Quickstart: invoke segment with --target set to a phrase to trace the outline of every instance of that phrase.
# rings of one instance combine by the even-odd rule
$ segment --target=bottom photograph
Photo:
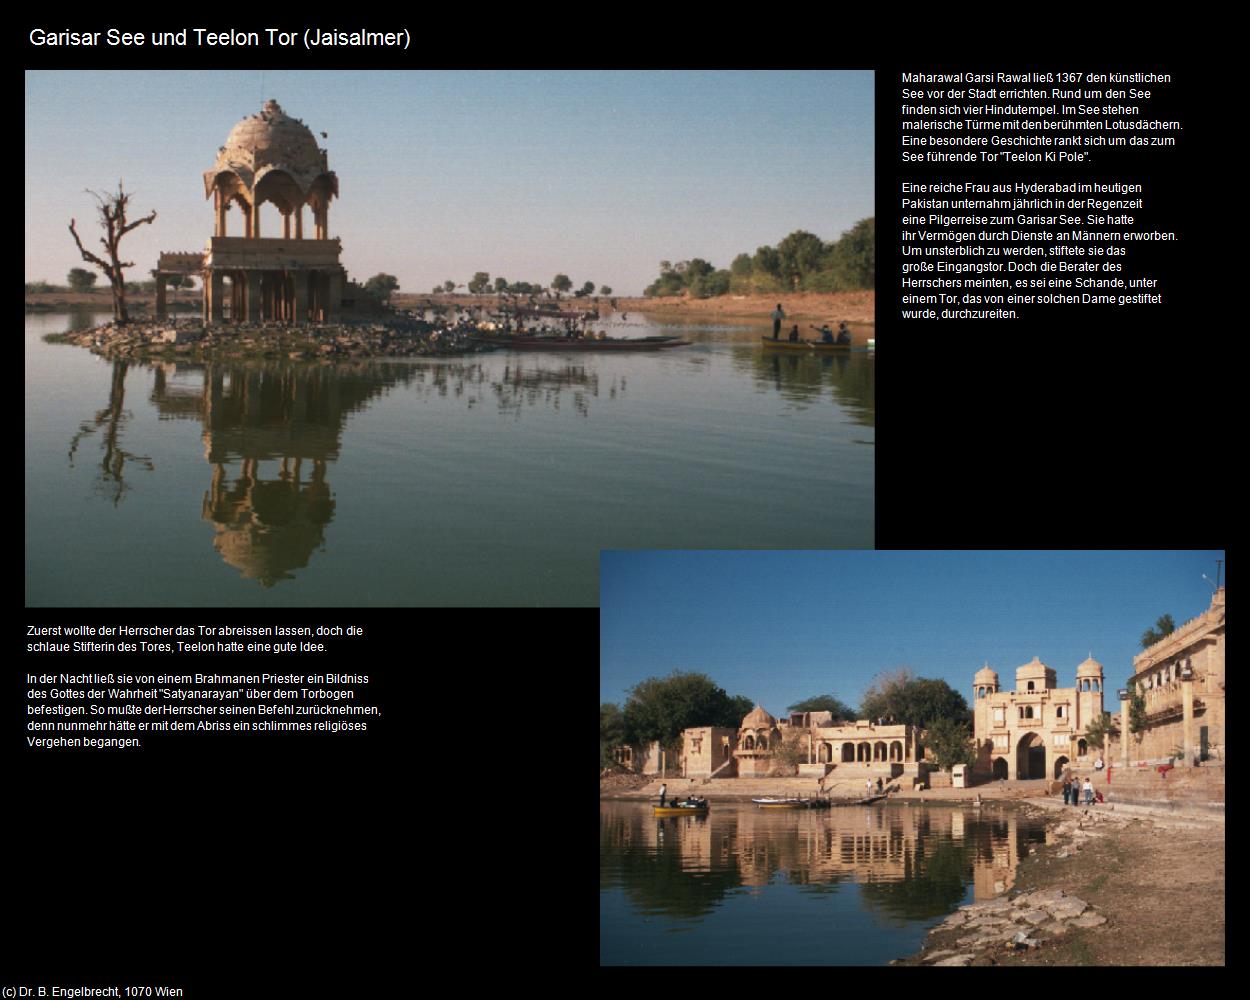
[[[605,551],[601,557],[600,965],[1073,965],[1225,965],[1225,563],[1223,550],[1125,552]]]

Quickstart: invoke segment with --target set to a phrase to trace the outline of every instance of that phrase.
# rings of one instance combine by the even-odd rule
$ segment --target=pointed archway
[[[1022,735],[1017,744],[1017,756],[1016,777],[1021,780],[1046,778],[1046,751],[1045,742],[1040,734],[1031,731]]]

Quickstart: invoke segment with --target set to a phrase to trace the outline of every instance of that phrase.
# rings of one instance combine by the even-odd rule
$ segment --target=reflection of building
[[[1181,762],[1214,757],[1222,760],[1225,744],[1225,588],[1221,587],[1214,595],[1208,609],[1135,657],[1129,685],[1144,697],[1147,726],[1138,743],[1131,736],[1128,751],[1134,760],[1176,756]]]
[[[174,274],[201,274],[204,282],[204,322],[221,323],[228,312],[231,322],[267,320],[294,323],[335,320],[342,305],[345,273],[339,262],[340,240],[328,237],[328,211],[331,200],[338,195],[338,180],[310,129],[270,99],[260,113],[244,119],[232,129],[212,168],[204,174],[205,193],[214,198],[215,230],[203,254],[167,253],[160,256],[157,272],[157,317],[165,315],[165,282]],[[275,205],[282,218],[282,236],[262,237],[260,208],[267,202]],[[227,215],[233,205],[242,215],[241,235],[227,235]],[[312,238],[304,238],[304,207],[311,211]]]
[[[1000,692],[998,674],[986,665],[974,677],[974,731],[978,754],[973,770],[981,777],[1008,778],[1035,778],[1058,777],[1069,762],[1092,764],[1088,745],[1084,737],[1085,727],[1103,712],[1103,667],[1091,657],[1077,667],[1075,688],[1056,688],[1056,672],[1036,658],[1016,670],[1016,689]]]
[[[163,418],[198,419],[202,424],[206,459],[213,468],[210,487],[203,499],[202,516],[215,527],[214,548],[245,577],[270,586],[307,566],[313,553],[325,544],[325,529],[334,516],[335,501],[327,479],[328,463],[338,459],[342,430],[347,417],[397,381],[413,378],[411,366],[362,366],[230,365],[210,364],[206,366],[157,366],[152,399]],[[238,460],[238,474],[232,477],[229,468]]]

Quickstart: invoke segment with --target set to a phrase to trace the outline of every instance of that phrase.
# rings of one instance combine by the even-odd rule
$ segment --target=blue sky
[[[1214,578],[1223,552],[997,552],[609,551],[601,556],[601,702],[625,703],[628,688],[646,677],[666,675],[675,669],[707,673],[731,695],[746,695],[776,715],[804,697],[831,692],[854,708],[876,673],[908,665],[920,676],[942,678],[970,699],[973,673],[988,661],[1005,687],[1014,683],[1014,670],[1037,656],[1056,670],[1061,686],[1071,686],[1077,665],[1091,653],[1104,666],[1109,691],[1126,681],[1141,634],[1166,612],[1179,624],[1205,611],[1213,589],[1201,576]]]
[[[84,191],[109,188],[124,177],[138,215],[158,211],[156,224],[135,229],[124,245],[137,266],[129,275],[145,279],[160,250],[198,250],[211,234],[213,218],[200,181],[232,127],[271,97],[315,131],[340,179],[341,199],[331,207],[330,234],[342,237],[345,263],[353,278],[393,272],[404,290],[423,292],[447,278],[464,283],[479,269],[514,280],[547,283],[558,272],[634,295],[657,276],[659,261],[702,257],[719,266],[801,228],[832,240],[873,211],[873,73],[864,71],[726,72],[689,71],[237,72],[32,72],[26,74],[26,279],[63,283],[68,269],[81,264],[66,228],[70,217],[94,221],[94,203]],[[275,233],[276,213],[262,220],[262,232]]]

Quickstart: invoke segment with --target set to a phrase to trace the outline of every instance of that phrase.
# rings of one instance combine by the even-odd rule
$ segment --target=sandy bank
[[[1225,965],[1224,828],[1222,817],[1191,815],[1141,818],[1138,812],[1106,806],[1070,807],[1053,797],[1019,804],[1019,808],[1043,813],[1052,843],[1037,848],[1018,868],[1014,886],[1003,896],[960,909],[931,933],[921,954],[895,962],[904,965],[926,964],[1059,966],[1152,965]],[[1027,943],[1012,942],[1023,933]]]

